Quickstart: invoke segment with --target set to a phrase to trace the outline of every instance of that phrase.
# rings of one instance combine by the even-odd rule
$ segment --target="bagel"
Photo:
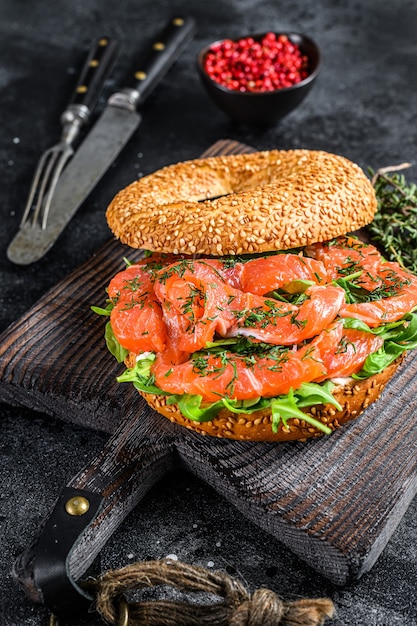
[[[167,166],[134,182],[118,193],[108,208],[106,215],[109,226],[116,238],[131,247],[176,254],[231,255],[289,249],[327,240],[359,229],[372,221],[377,205],[374,189],[361,169],[346,158],[322,151],[296,150],[272,150],[248,154],[228,155],[188,161]]]
[[[281,441],[304,440],[331,432],[358,416],[376,400],[404,358],[405,351],[415,346],[407,338],[408,323],[417,324],[417,314],[410,314],[417,306],[417,277],[386,262],[376,248],[347,235],[371,222],[378,204],[374,189],[362,170],[346,158],[321,151],[297,150],[273,150],[249,154],[220,156],[173,164],[136,181],[117,194],[106,211],[109,227],[124,244],[149,251],[149,256],[115,276],[108,288],[110,319],[106,333],[108,345],[120,362],[121,347],[128,370],[118,379],[132,382],[149,405],[168,419],[203,435],[254,441]],[[382,334],[371,329],[401,320],[387,335],[387,354]],[[242,352],[229,338],[250,337]],[[397,294],[407,296],[399,309],[388,301]],[[394,346],[396,361],[389,355],[395,332],[401,343]],[[368,329],[355,323],[376,314]],[[313,308],[314,293],[325,302],[324,308]],[[355,290],[372,293],[363,300],[355,300]],[[270,287],[272,261],[272,282],[280,274],[281,285]],[[364,302],[365,308],[355,312],[355,302]],[[379,285],[381,295],[371,292]]]

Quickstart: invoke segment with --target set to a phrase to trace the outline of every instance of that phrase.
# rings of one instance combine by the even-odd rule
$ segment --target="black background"
[[[232,138],[261,149],[280,148],[322,149],[343,154],[367,169],[415,161],[417,98],[415,68],[417,53],[417,5],[406,0],[387,3],[380,0],[357,1],[259,0],[202,1],[66,0],[2,0],[0,7],[0,163],[1,170],[0,241],[0,331],[17,318],[48,289],[93,254],[110,236],[103,212],[115,193],[133,180],[166,164],[198,156],[217,139]],[[415,626],[417,622],[416,584],[417,580],[417,504],[414,500],[372,571],[352,586],[342,589],[333,587],[280,544],[246,520],[210,488],[185,472],[177,471],[153,489],[108,543],[101,557],[102,570],[139,560],[176,554],[180,560],[235,573],[253,590],[264,584],[287,598],[328,595],[334,600],[338,614],[326,625]],[[51,251],[40,262],[24,268],[7,261],[6,248],[18,226],[34,168],[40,153],[59,139],[60,119],[91,41],[101,35],[112,35],[121,41],[121,52],[100,102],[129,78],[142,48],[173,14],[192,14],[200,27],[195,38],[142,109],[143,123],[110,170],[78,212]],[[1,405],[0,568],[0,622],[6,626],[38,626],[47,622],[47,610],[31,604],[10,578],[12,561],[26,546],[63,485],[101,449],[106,435],[60,422],[42,415]],[[271,30],[303,31],[319,43],[323,58],[319,80],[301,107],[272,129],[262,130],[235,125],[207,98],[196,72],[196,52],[212,40]],[[406,172],[409,181],[417,179],[415,166]],[[100,623],[93,615],[84,624]]]

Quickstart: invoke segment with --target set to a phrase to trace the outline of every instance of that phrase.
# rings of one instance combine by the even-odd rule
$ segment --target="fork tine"
[[[60,155],[59,159],[55,161],[55,165],[49,188],[43,203],[42,229],[45,229],[53,196],[61,174],[64,167],[69,159],[73,153],[73,149],[65,149]]]
[[[40,221],[42,229],[45,229],[54,192],[58,182],[61,173],[66,163],[73,153],[73,149],[68,145],[58,144],[45,152],[39,161],[32,182],[27,204],[20,225],[24,225],[30,217],[31,210],[33,209],[31,219],[33,227]]]
[[[44,152],[38,162],[31,184],[30,190],[24,212],[21,221],[20,226],[23,226],[26,222],[28,220],[29,214],[32,208],[37,191],[39,187],[39,183],[41,176],[44,171],[44,165],[49,155],[49,150]]]
[[[45,164],[44,169],[43,175],[38,179],[41,181],[39,187],[36,204],[33,216],[33,224],[35,225],[38,221],[39,217],[45,197],[47,189],[49,188],[49,182],[58,157],[58,153],[55,148],[51,148],[51,149],[47,151],[46,156],[44,163]]]

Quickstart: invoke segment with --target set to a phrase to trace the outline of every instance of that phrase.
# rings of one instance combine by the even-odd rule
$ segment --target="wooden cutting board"
[[[115,378],[123,369],[106,350],[103,337],[105,320],[91,312],[90,305],[103,306],[106,286],[113,275],[124,267],[123,256],[135,261],[140,254],[112,240],[107,243],[94,257],[63,280],[0,336],[0,400],[16,406],[25,406],[52,416],[111,433],[111,438],[102,453],[68,484],[105,496],[105,504],[97,518],[74,548],[69,561],[69,572],[77,580],[122,520],[153,484],[179,464],[209,484],[238,508],[248,518],[285,544],[311,566],[336,584],[345,585],[370,569],[385,546],[417,490],[417,419],[417,356],[410,354],[401,370],[390,382],[378,402],[366,410],[364,414],[332,435],[309,441],[280,444],[238,442],[205,437],[174,425],[148,408],[131,385],[116,384]],[[246,152],[250,149],[235,142],[223,141],[215,144],[207,154]],[[20,564],[22,578],[30,579],[30,558],[26,556]]]

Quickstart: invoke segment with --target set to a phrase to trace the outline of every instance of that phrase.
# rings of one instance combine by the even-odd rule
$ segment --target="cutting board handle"
[[[152,486],[174,467],[174,450],[170,428],[171,424],[154,427],[151,420],[147,419],[148,407],[144,407],[141,415],[136,411],[125,421],[108,441],[96,458],[79,472],[61,492],[51,513],[45,521],[39,533],[30,546],[18,559],[14,565],[13,576],[33,601],[44,603],[57,616],[71,614],[89,607],[93,599],[78,582],[84,576],[107,541],[123,520]]]

